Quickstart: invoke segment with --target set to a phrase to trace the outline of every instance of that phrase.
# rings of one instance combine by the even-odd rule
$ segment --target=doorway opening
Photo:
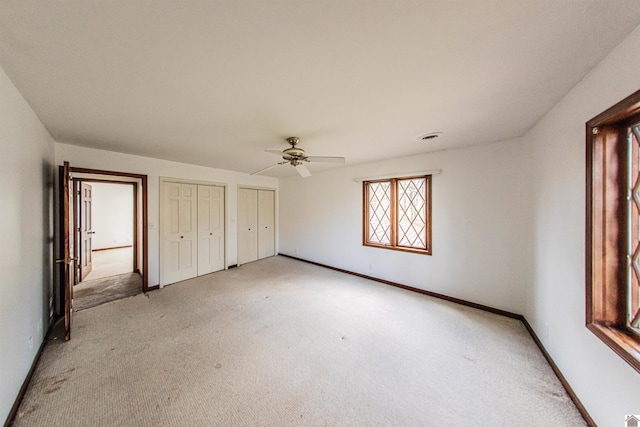
[[[74,209],[75,216],[74,227],[74,240],[78,255],[77,270],[74,292],[74,310],[78,311],[112,301],[142,293],[142,278],[137,268],[136,249],[138,245],[136,229],[137,210],[136,199],[138,182],[133,182],[73,177]]]
[[[56,312],[65,316],[65,338],[70,339],[71,315],[74,311],[95,306],[108,301],[154,289],[148,285],[147,175],[72,167],[66,162],[60,169],[60,260],[55,261],[66,268],[60,268],[60,285],[56,290]],[[99,195],[98,206],[93,206],[94,190],[102,185],[109,189],[118,188],[129,195],[127,201],[106,201]],[[116,211],[120,208],[127,212],[128,219],[126,226],[120,219],[120,227],[94,230],[95,219],[102,216],[105,221],[114,220]],[[107,248],[104,255],[93,250]],[[92,295],[83,303],[84,294]],[[112,249],[122,249],[119,254],[115,251],[108,252]],[[96,208],[108,214],[97,213]]]

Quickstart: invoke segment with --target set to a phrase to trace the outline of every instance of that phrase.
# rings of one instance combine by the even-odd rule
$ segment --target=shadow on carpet
[[[78,311],[90,308],[112,301],[136,295],[142,292],[142,277],[137,273],[127,273],[109,277],[82,282],[74,287],[73,302],[74,311]]]

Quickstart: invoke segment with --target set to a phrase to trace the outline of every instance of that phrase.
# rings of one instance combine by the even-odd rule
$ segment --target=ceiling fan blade
[[[325,163],[344,164],[347,160],[343,157],[317,156],[308,156],[306,159],[311,162],[323,162]]]
[[[311,176],[311,174],[307,167],[301,164],[295,166],[296,171],[300,174],[301,177],[305,178]]]
[[[283,156],[283,152],[278,150],[265,150],[265,152],[266,152],[278,155],[279,156]]]
[[[253,175],[259,174],[261,173],[271,169],[277,166],[279,166],[288,162],[282,162],[275,164],[262,169],[252,173],[250,174]]]

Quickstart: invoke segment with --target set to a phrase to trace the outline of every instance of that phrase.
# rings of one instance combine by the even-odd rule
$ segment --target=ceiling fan
[[[281,156],[283,161],[252,173],[251,175],[259,174],[277,166],[283,165],[289,163],[303,178],[312,175],[304,163],[308,162],[318,162],[340,164],[345,164],[345,157],[306,156],[304,150],[296,146],[299,142],[299,137],[290,137],[285,140],[292,146],[282,151],[274,150],[264,150],[267,152]]]

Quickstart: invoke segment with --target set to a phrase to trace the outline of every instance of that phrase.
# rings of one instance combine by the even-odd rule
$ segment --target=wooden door
[[[205,185],[197,185],[198,198],[197,202],[198,208],[197,223],[198,233],[197,268],[199,276],[224,269],[225,265],[225,244],[224,211],[225,207],[224,198],[224,187]]]
[[[258,191],[253,189],[238,188],[238,259],[237,261],[238,265],[249,262],[254,261],[258,259],[258,235],[257,231],[258,223],[257,219],[258,205]]]
[[[92,229],[92,186],[84,182],[81,182],[80,191],[79,221],[80,237],[79,247],[80,281],[85,279],[92,269],[92,237],[94,233]]]
[[[259,201],[258,210],[258,227],[259,231],[258,236],[258,258],[260,259],[276,255],[275,254],[275,192],[271,190],[258,190],[258,197]]]
[[[162,243],[162,273],[161,281],[163,285],[173,283],[197,276],[197,185],[187,184],[164,182],[162,186],[162,197],[163,201],[162,210],[161,235]]]
[[[62,258],[55,262],[63,265],[62,278],[64,301],[65,340],[71,340],[73,300],[73,287],[75,280],[75,249],[73,244],[74,238],[72,211],[73,202],[72,201],[73,194],[72,187],[71,169],[68,162],[64,162],[60,170],[61,201],[62,231]]]

